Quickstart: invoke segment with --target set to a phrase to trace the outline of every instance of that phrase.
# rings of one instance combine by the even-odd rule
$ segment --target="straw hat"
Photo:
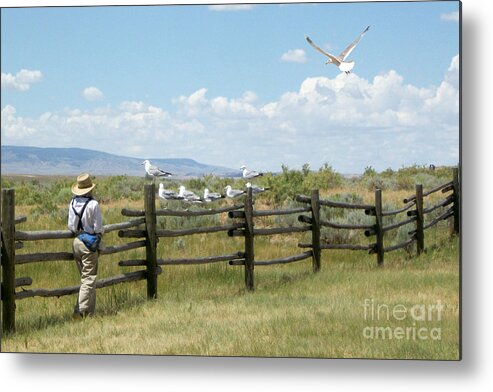
[[[84,195],[90,192],[96,185],[97,184],[93,184],[89,174],[85,173],[80,175],[77,178],[77,183],[74,184],[71,189],[73,194],[80,196]]]

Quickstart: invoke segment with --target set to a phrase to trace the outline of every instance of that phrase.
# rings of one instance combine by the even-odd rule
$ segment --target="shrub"
[[[415,185],[415,182],[413,178],[409,176],[398,173],[396,177],[395,187],[392,189],[399,190],[410,190],[414,189]]]
[[[59,208],[55,202],[49,198],[42,200],[44,201],[32,209],[31,213],[34,220],[40,219],[41,217],[46,216],[51,219],[53,219],[59,224],[67,224],[68,212],[67,208]]]
[[[326,163],[316,172],[309,172],[304,176],[303,185],[303,193],[310,193],[314,189],[320,189],[325,190],[336,187],[341,185],[343,181],[343,176],[335,172],[331,166]]]

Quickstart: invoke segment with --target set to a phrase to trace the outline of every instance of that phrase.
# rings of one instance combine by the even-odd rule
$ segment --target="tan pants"
[[[93,315],[95,311],[96,299],[96,280],[98,264],[98,257],[99,251],[93,252],[89,251],[82,241],[75,237],[73,244],[73,250],[74,256],[81,278],[81,284],[79,292],[78,299],[75,310],[75,313],[80,313],[84,315]]]

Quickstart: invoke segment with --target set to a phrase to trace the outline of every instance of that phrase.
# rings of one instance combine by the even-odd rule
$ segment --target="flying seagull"
[[[150,176],[154,178],[159,177],[171,177],[172,175],[173,174],[162,170],[156,166],[151,164],[149,160],[145,160],[141,163],[144,165],[146,173]]]
[[[243,165],[239,168],[243,171],[243,178],[249,179],[254,178],[261,176],[265,173],[261,173],[256,171],[251,170],[253,171],[248,170],[245,165]]]
[[[345,50],[338,55],[340,56],[335,56],[325,51],[316,45],[309,37],[305,35],[307,42],[318,51],[320,52],[329,58],[325,64],[332,63],[338,67],[339,69],[347,74],[353,69],[354,65],[354,61],[346,61],[346,59],[356,46],[365,33],[369,30],[370,26],[368,26],[358,37],[358,38],[351,43]]]
[[[240,190],[232,189],[233,188],[229,185],[227,185],[224,189],[226,192],[226,196],[230,198],[235,198],[245,194],[245,192],[244,190]]]
[[[261,193],[265,191],[271,189],[268,187],[261,187],[253,185],[249,182],[247,182],[246,185],[247,188],[252,188],[252,193],[255,194]]]
[[[163,184],[161,182],[159,185],[159,189],[158,193],[160,198],[167,200],[181,200],[184,198],[182,197],[181,197],[174,191],[167,189],[165,189]]]
[[[219,199],[224,198],[225,196],[215,192],[209,192],[209,190],[210,189],[206,188],[204,190],[203,200],[206,202],[210,202],[215,201]]]

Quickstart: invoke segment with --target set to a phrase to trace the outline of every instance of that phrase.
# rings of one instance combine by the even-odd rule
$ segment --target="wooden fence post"
[[[384,263],[384,247],[383,240],[384,234],[383,230],[382,209],[382,194],[381,189],[375,189],[375,213],[376,221],[375,230],[376,228],[377,264],[382,267]]]
[[[254,291],[254,234],[253,211],[253,200],[252,189],[250,186],[247,190],[247,195],[245,199],[244,212],[245,210],[245,281],[246,289],[250,291]]]
[[[1,261],[2,273],[1,288],[2,310],[2,333],[9,333],[15,332],[15,268],[14,264],[15,258],[15,189],[2,189],[2,209],[1,216],[2,220],[1,235]]]
[[[424,250],[424,224],[423,201],[423,189],[422,184],[415,184],[416,198],[416,230],[417,250],[417,254],[420,255]]]
[[[148,299],[152,299],[157,298],[157,247],[156,224],[157,219],[156,217],[155,194],[155,184],[146,184],[144,188],[144,202],[145,214],[146,236],[146,263],[147,285],[147,295]]]
[[[318,272],[321,267],[321,259],[320,236],[320,212],[319,193],[319,189],[315,190],[312,190],[311,198],[312,226],[312,255],[313,263],[312,261],[313,268],[313,272]]]
[[[454,217],[453,224],[453,233],[458,235],[460,232],[460,197],[461,197],[460,193],[460,189],[459,168],[453,168],[453,199],[454,197],[453,204]]]

